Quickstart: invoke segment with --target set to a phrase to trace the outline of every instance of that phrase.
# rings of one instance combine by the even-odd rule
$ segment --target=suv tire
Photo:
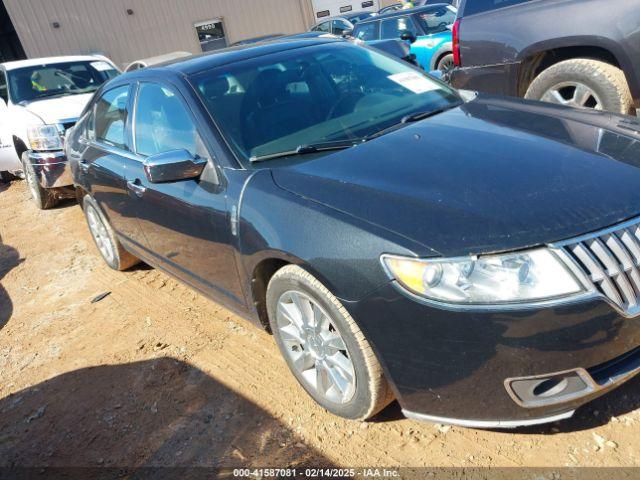
[[[301,385],[315,401],[330,412],[344,418],[362,420],[372,417],[391,402],[394,396],[373,350],[358,326],[342,304],[328,289],[307,271],[295,265],[288,265],[275,272],[268,285],[266,303],[271,328],[277,344],[291,371]],[[343,363],[349,367],[350,375],[343,376]],[[303,311],[295,306],[302,306],[308,314],[304,320],[305,315],[294,315]],[[317,388],[320,381],[326,388]],[[294,337],[303,338],[299,343]],[[287,321],[295,317],[298,321]],[[303,354],[307,360],[300,360]],[[297,300],[290,295],[298,296]],[[300,328],[293,324],[300,324]]]
[[[571,106],[593,108],[596,102],[599,109],[622,114],[628,114],[633,113],[634,109],[632,97],[624,74],[619,68],[604,62],[592,59],[578,58],[556,63],[539,74],[530,85],[525,95],[525,99],[548,101],[552,103],[563,104]],[[584,95],[578,94],[578,90],[574,85],[579,85]]]

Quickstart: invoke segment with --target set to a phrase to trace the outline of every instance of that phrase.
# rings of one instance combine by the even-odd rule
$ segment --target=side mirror
[[[342,32],[342,37],[344,38],[348,38],[353,36],[354,29],[347,29]]]
[[[197,178],[201,175],[207,163],[206,159],[195,157],[190,153],[183,149],[153,155],[147,158],[144,163],[144,167],[147,178],[152,183],[174,182],[177,181]]]
[[[418,39],[416,37],[412,32],[408,31],[404,31],[401,35],[401,40],[407,41],[412,44]]]

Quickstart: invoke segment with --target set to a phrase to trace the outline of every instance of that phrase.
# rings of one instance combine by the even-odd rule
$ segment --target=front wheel
[[[393,394],[383,374],[382,369],[370,345],[355,322],[337,298],[313,276],[298,266],[288,265],[276,272],[269,283],[267,293],[267,307],[271,329],[278,345],[291,371],[301,385],[314,400],[333,414],[346,418],[364,420],[373,416],[393,400]]]
[[[0,184],[5,184],[10,183],[11,177],[8,171],[0,171]]]
[[[55,191],[41,187],[36,177],[35,171],[29,161],[26,153],[23,153],[22,158],[23,171],[24,173],[27,186],[33,200],[38,208],[43,210],[53,208],[57,202]]]
[[[624,73],[618,67],[593,59],[578,58],[564,61],[555,64],[545,70],[536,77],[530,85],[525,95],[526,99],[539,100],[579,108],[590,108],[624,114],[633,113],[633,100]]]

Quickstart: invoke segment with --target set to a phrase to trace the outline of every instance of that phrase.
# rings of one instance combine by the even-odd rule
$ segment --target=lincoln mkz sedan
[[[640,123],[629,117],[453,90],[408,64],[376,51],[338,39],[292,39],[229,49],[123,75],[102,86],[65,142],[79,198],[97,247],[110,267],[123,271],[141,260],[166,272],[273,333],[281,353],[301,386],[325,409],[349,419],[368,419],[397,398],[406,417],[478,427],[512,427],[567,419],[580,406],[627,381],[640,371]]]

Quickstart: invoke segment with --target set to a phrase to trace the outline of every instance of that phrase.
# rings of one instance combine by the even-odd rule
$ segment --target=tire
[[[0,171],[0,184],[6,184],[10,183],[10,176],[9,172],[4,171]]]
[[[95,201],[90,195],[85,195],[82,201],[83,210],[91,233],[95,244],[102,257],[109,267],[118,271],[123,271],[129,269],[141,261],[125,249],[117,238],[113,230],[108,221]]]
[[[448,71],[452,69],[454,65],[454,58],[452,53],[449,53],[445,55],[437,62],[436,69],[445,72],[443,71]]]
[[[395,398],[381,367],[370,345],[356,323],[341,303],[330,291],[308,272],[296,265],[288,265],[276,272],[268,283],[266,304],[271,328],[278,346],[290,369],[300,384],[315,401],[331,413],[347,419],[365,420],[379,412]],[[300,333],[305,329],[294,326],[302,319],[293,313],[299,304],[306,306],[306,312],[316,311],[313,324],[302,322],[307,332],[322,330],[320,335]],[[305,336],[304,344],[293,345],[299,340],[292,340],[296,335]],[[319,391],[317,384],[332,385],[324,392]],[[335,387],[342,382],[342,390]],[[325,339],[319,346],[318,338]],[[295,362],[305,366],[297,367]],[[342,368],[350,363],[352,367]],[[299,296],[297,302],[293,295]],[[318,374],[319,370],[327,374]]]
[[[35,172],[32,166],[29,162],[26,152],[22,154],[22,159],[23,170],[25,177],[25,182],[33,200],[38,208],[42,210],[53,208],[57,202],[56,192],[52,189],[46,189],[41,187],[37,180]]]
[[[634,103],[624,74],[618,67],[596,60],[579,58],[560,62],[551,66],[538,75],[530,85],[525,95],[527,99],[547,101],[575,107],[592,108],[623,114],[634,114]],[[588,93],[584,90],[577,90],[583,86],[591,91],[591,95],[587,97]]]

